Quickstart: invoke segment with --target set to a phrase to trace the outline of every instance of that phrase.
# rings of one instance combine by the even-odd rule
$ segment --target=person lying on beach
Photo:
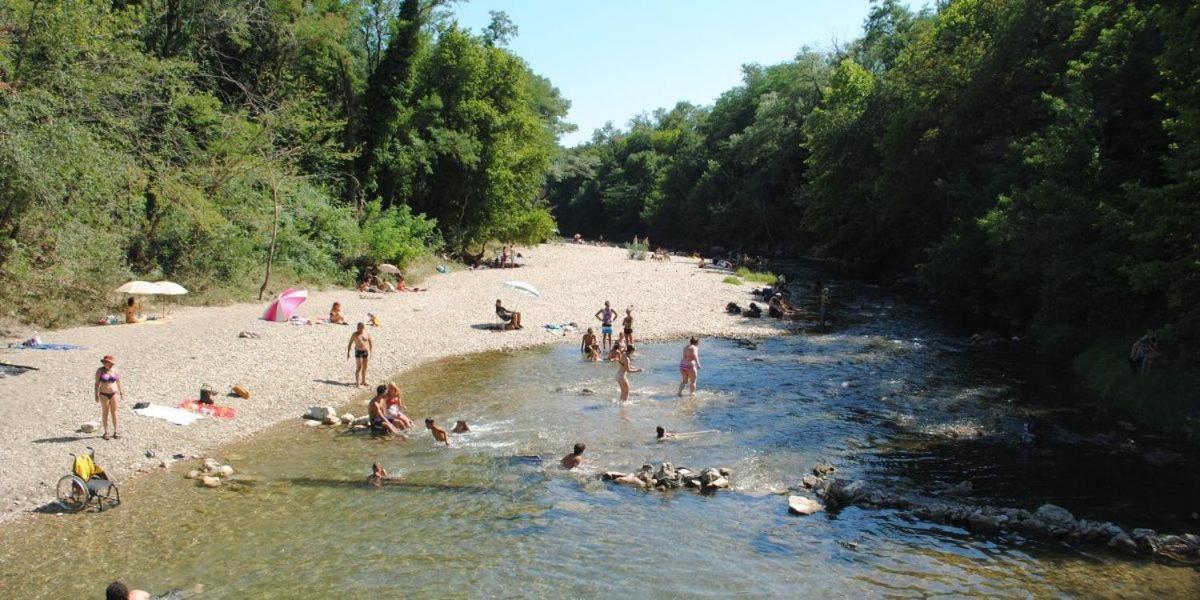
[[[679,440],[711,435],[720,434],[719,430],[705,430],[689,432],[673,432],[665,430],[662,426],[656,426],[656,441],[660,442],[672,440]]]
[[[443,443],[449,448],[451,445],[447,432],[436,425],[434,419],[431,417],[426,417],[425,422],[426,428],[430,430],[435,441]]]
[[[572,469],[578,467],[582,462],[582,455],[587,447],[582,443],[575,443],[572,453],[571,453],[563,457],[560,462],[561,466],[565,469]]]
[[[401,429],[408,429],[413,427],[415,423],[406,415],[407,409],[400,390],[396,384],[389,382],[386,387],[387,389],[384,400],[385,404],[386,415],[392,423]]]
[[[428,288],[421,288],[415,287],[409,288],[406,284],[405,279],[403,275],[397,275],[397,279],[398,281],[395,290],[398,292],[420,292],[427,291]]]
[[[459,434],[466,433],[471,431],[468,425],[465,420],[457,420],[457,421],[454,427],[451,431],[454,433]]]
[[[370,484],[379,487],[387,483],[398,483],[403,479],[399,476],[390,476],[386,470],[376,461],[372,466],[372,473],[368,476],[367,481]]]
[[[394,434],[400,435],[400,429],[392,422],[387,413],[386,400],[387,386],[383,385],[379,385],[376,389],[376,394],[371,400],[368,405],[368,414],[370,427],[373,429],[384,429]]]
[[[138,307],[134,298],[131,297],[127,299],[126,306],[124,311],[125,321],[126,324],[135,324],[143,322],[145,319],[140,316]]]
[[[517,312],[511,311],[503,307],[501,300],[497,298],[496,303],[496,314],[501,320],[506,322],[504,329],[508,330],[519,329],[523,328],[521,321],[521,313]]]
[[[333,324],[349,325],[342,313],[340,302],[334,302],[329,313],[329,322]]]

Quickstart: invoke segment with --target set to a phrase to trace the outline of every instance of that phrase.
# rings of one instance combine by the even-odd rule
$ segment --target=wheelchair
[[[61,478],[56,485],[57,503],[64,511],[73,513],[81,511],[94,502],[100,511],[117,506],[121,503],[119,489],[103,469],[94,463],[94,449],[87,446],[88,454],[73,454],[72,473]]]

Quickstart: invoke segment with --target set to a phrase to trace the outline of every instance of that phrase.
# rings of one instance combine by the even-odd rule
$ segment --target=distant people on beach
[[[117,427],[117,399],[125,400],[119,371],[115,368],[115,358],[111,355],[106,355],[101,360],[101,366],[97,370],[94,377],[94,394],[96,402],[100,404],[102,413],[103,440],[110,440],[109,427],[110,420],[112,427],[112,438],[116,439],[120,438]]]
[[[349,325],[342,313],[340,302],[334,302],[329,313],[329,322],[333,324]]]
[[[352,349],[355,361],[355,385],[359,387],[367,386],[367,376],[369,356],[373,349],[373,342],[371,336],[366,331],[364,322],[358,322],[355,331],[351,336],[347,348],[347,358],[350,359]]]
[[[595,318],[601,321],[601,332],[603,349],[607,350],[611,347],[613,342],[612,337],[613,329],[612,324],[617,315],[616,311],[611,308],[610,303],[607,299],[604,303],[604,307],[595,313]]]
[[[105,590],[106,600],[149,600],[150,596],[148,592],[138,589],[129,589],[126,585],[119,581],[113,581]]]
[[[582,443],[576,443],[571,453],[563,457],[560,461],[560,465],[565,469],[573,469],[579,466],[582,462],[582,455],[586,449],[586,445]]]
[[[431,433],[434,439],[439,443],[443,443],[448,447],[452,446],[451,445],[448,434],[445,430],[436,425],[435,420],[431,417],[427,417],[425,420],[425,426]]]
[[[698,346],[699,342],[698,338],[694,337],[689,339],[689,344],[684,348],[679,366],[681,377],[681,381],[677,395],[682,397],[685,387],[690,388],[690,394],[694,396],[696,391],[697,379],[700,363]]]
[[[627,374],[641,372],[642,369],[635,367],[631,362],[631,356],[635,350],[633,346],[629,345],[622,350],[618,350],[618,355],[616,359],[618,366],[617,380],[620,390],[620,401],[627,401],[630,391],[629,383],[627,378]],[[619,344],[616,348],[620,348]]]
[[[501,300],[497,298],[495,306],[496,313],[499,318],[506,323],[504,327],[505,330],[523,329],[522,320],[522,316],[520,312],[510,311],[503,306]]]
[[[719,430],[705,430],[689,432],[673,432],[665,430],[662,426],[656,426],[656,441],[660,442],[674,440],[680,440],[718,434]]]
[[[126,324],[135,324],[143,322],[145,319],[140,316],[139,308],[134,298],[131,297],[126,300],[126,307],[124,311],[125,320]]]
[[[388,389],[386,385],[380,385],[376,387],[376,395],[369,401],[368,408],[368,415],[370,427],[375,430],[385,430],[393,434],[399,435],[402,431],[396,425],[388,414],[387,405],[387,393]]]
[[[626,345],[633,345],[633,327],[634,319],[632,315],[632,308],[626,308],[626,315],[623,319],[622,326],[623,327],[622,336],[623,340]]]
[[[465,420],[457,420],[455,425],[451,432],[457,434],[467,433],[471,431],[470,428]]]

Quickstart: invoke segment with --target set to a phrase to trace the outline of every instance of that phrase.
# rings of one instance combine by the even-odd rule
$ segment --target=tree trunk
[[[271,191],[274,208],[274,219],[272,225],[271,238],[266,262],[264,280],[259,290],[258,299],[261,301],[268,286],[270,277],[274,254],[275,254],[279,220],[281,216],[281,207],[278,196],[278,183],[272,178],[271,187]]]

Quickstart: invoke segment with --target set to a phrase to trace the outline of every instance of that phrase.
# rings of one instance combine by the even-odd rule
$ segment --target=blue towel
[[[86,349],[84,346],[71,344],[53,343],[42,343],[31,345],[17,344],[9,344],[10,348],[41,350],[52,350],[61,351]]]

